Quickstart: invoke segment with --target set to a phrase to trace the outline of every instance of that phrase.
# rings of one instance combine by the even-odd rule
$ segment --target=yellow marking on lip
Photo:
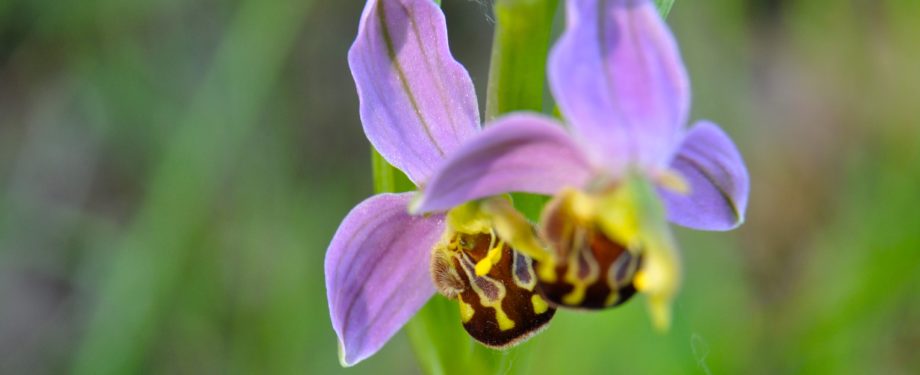
[[[515,327],[515,322],[509,318],[503,310],[501,303],[506,294],[506,289],[502,282],[498,281],[487,276],[475,276],[475,267],[472,263],[467,254],[461,254],[460,259],[461,265],[464,272],[470,281],[470,285],[475,293],[480,297],[480,304],[484,307],[488,307],[494,309],[495,313],[495,318],[500,330],[504,331],[509,330]],[[498,296],[494,299],[487,297],[485,293],[476,282],[475,278],[481,278],[485,280],[496,287]]]
[[[548,310],[548,304],[541,296],[534,294],[531,298],[531,302],[533,306],[534,313],[538,315],[543,313]]]
[[[634,280],[634,285],[637,291],[644,291],[648,290],[649,285],[648,278],[646,274],[643,270],[640,270],[635,273]]]
[[[573,286],[573,290],[569,293],[563,296],[563,303],[567,305],[579,305],[584,300],[587,287],[584,283],[577,282],[570,284]]]
[[[460,295],[458,295],[458,301],[461,319],[463,323],[467,323],[473,318],[475,311],[470,304],[465,303]]]
[[[489,251],[483,259],[476,263],[476,276],[482,276],[489,273],[492,269],[492,267],[502,260],[502,250],[505,246],[505,243],[501,241],[498,241],[498,245],[489,250]]]
[[[538,263],[536,269],[539,279],[544,282],[551,283],[555,283],[557,280],[557,276],[555,270],[555,263],[552,259],[548,259],[548,260]]]
[[[571,252],[569,259],[569,265],[564,280],[573,287],[572,291],[562,297],[563,304],[572,305],[580,305],[586,297],[586,291],[589,285],[593,284],[598,278],[600,273],[599,266],[596,259],[591,252],[586,243],[586,238],[587,234],[582,230],[577,230],[573,238],[573,248],[577,250]],[[580,261],[579,257],[583,257],[587,267],[587,276],[583,278],[578,276],[581,272],[582,265]]]
[[[494,306],[496,314],[496,319],[498,323],[500,330],[505,331],[515,328],[515,322],[508,317],[500,306],[500,305]]]

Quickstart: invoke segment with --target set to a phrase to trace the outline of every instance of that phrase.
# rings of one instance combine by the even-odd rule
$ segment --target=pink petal
[[[528,114],[512,114],[499,118],[450,157],[443,168],[433,175],[428,185],[423,188],[423,197],[412,209],[419,212],[444,210],[468,201],[511,192],[525,192],[552,195],[565,186],[582,187],[592,175],[591,165],[578,146],[557,122],[550,118]]]
[[[376,195],[359,204],[346,216],[333,238],[325,257],[325,272],[328,302],[333,327],[339,338],[343,365],[350,366],[374,354],[419,310],[435,291],[430,275],[430,252],[444,230],[443,218],[440,214],[426,217],[408,215],[406,208],[412,193]]]
[[[467,71],[452,56],[448,47],[445,18],[439,7],[430,0],[369,0],[363,12],[357,37],[349,52],[348,60],[357,88],[360,101],[360,116],[368,139],[387,161],[403,171],[418,185],[425,181],[446,155],[450,153],[464,140],[479,130],[479,114],[473,83]]]
[[[695,229],[706,230],[727,230],[735,228],[743,222],[749,194],[749,175],[741,155],[729,137],[716,125],[710,122],[700,121],[691,129],[670,166],[680,173],[688,183],[690,190],[688,196],[661,189],[660,191],[665,201],[669,220],[676,224]]]
[[[665,166],[672,156],[675,146],[680,142],[681,130],[686,121],[690,98],[688,78],[674,38],[651,1],[629,0],[570,0],[567,7],[568,27],[551,53],[549,71],[551,89],[563,114],[580,140],[591,147],[592,155],[617,172],[630,163],[653,168]]]

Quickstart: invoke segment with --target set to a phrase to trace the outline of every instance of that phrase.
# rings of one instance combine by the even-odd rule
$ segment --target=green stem
[[[558,0],[497,0],[494,9],[496,21],[495,35],[493,41],[485,114],[486,122],[508,112],[521,110],[542,111],[543,105],[546,59],[552,34],[552,22],[558,6]]]
[[[395,177],[398,171],[384,160],[380,154],[371,146],[372,160],[372,169],[374,188],[375,193],[397,192]]]
[[[667,17],[673,5],[675,0],[655,0],[656,5],[659,11],[663,18]]]
[[[552,23],[558,7],[558,0],[498,0],[495,4],[496,27],[492,50],[490,71],[487,93],[485,119],[489,121],[507,112],[526,110],[540,112],[544,111],[544,93],[547,55],[552,35]],[[536,220],[546,201],[545,197],[526,194],[513,194],[516,208],[532,220]]]

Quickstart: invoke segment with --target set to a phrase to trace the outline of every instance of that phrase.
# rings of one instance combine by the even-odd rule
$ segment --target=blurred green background
[[[340,220],[352,206],[371,194],[369,147],[359,126],[357,98],[344,56],[355,34],[362,1],[157,0],[0,0],[0,374],[206,373],[419,373],[405,335],[401,333],[376,356],[350,369],[340,369],[326,305],[322,268],[325,248]],[[740,230],[724,234],[678,230],[686,267],[684,288],[676,304],[674,328],[666,335],[653,332],[641,298],[619,309],[593,314],[561,311],[548,330],[525,345],[535,353],[529,367],[534,373],[917,373],[920,369],[920,153],[920,2],[911,0],[745,0],[677,1],[669,18],[693,79],[694,117],[716,120],[735,138],[747,160],[753,180],[748,220]],[[492,28],[489,1],[444,0],[454,54],[470,69],[483,101]]]

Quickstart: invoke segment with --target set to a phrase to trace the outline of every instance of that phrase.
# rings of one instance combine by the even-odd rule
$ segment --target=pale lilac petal
[[[357,88],[360,101],[360,116],[368,139],[387,161],[403,171],[418,185],[425,181],[446,155],[453,151],[463,140],[479,131],[479,113],[472,81],[467,71],[452,56],[448,47],[445,18],[439,7],[430,0],[369,0],[363,12],[357,37],[349,52],[348,60]]]
[[[586,184],[592,173],[592,167],[578,146],[557,122],[547,117],[527,114],[513,114],[498,119],[451,156],[443,168],[433,175],[428,185],[424,187],[421,201],[414,203],[413,211],[424,212],[443,210],[468,201],[509,192],[525,192],[550,195],[567,186],[581,187]]]
[[[444,231],[443,215],[411,216],[406,211],[412,193],[375,195],[356,206],[344,219],[333,238],[325,257],[325,276],[330,315],[333,327],[339,338],[342,365],[350,366],[376,353],[424,304],[435,292],[429,271],[431,249]]]
[[[568,27],[552,51],[549,64],[549,79],[552,91],[561,111],[578,137],[591,148],[593,156],[600,159],[615,171],[621,171],[628,162],[653,169],[667,164],[681,138],[681,131],[686,122],[690,98],[688,78],[674,38],[651,1],[627,0],[569,0],[567,9]]]
[[[669,220],[676,224],[695,229],[706,230],[728,230],[736,227],[743,222],[749,194],[749,175],[741,155],[729,137],[715,124],[701,120],[691,129],[670,166],[682,175],[688,183],[690,190],[689,194],[685,195],[661,189],[668,213]]]

